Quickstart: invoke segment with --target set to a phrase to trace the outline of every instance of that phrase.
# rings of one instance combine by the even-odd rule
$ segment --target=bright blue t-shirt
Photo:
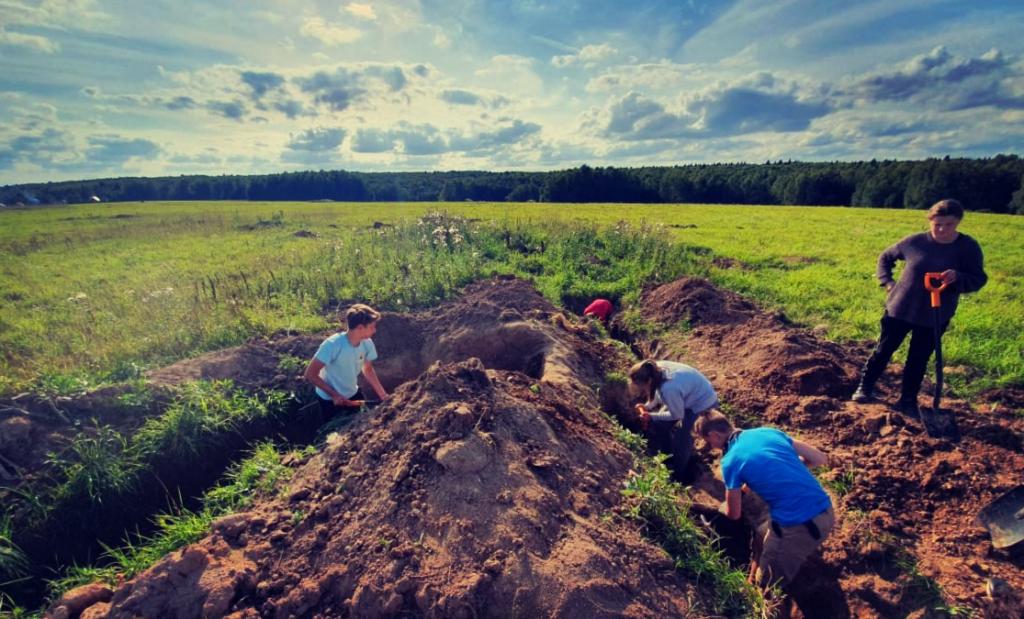
[[[362,369],[365,362],[376,360],[378,355],[374,345],[371,339],[365,339],[353,348],[347,337],[347,332],[342,332],[329,337],[321,344],[314,358],[324,363],[324,367],[321,371],[321,376],[334,390],[347,399],[354,395],[358,390],[358,376]],[[330,396],[317,386],[316,392],[319,397],[330,400]]]
[[[740,489],[744,482],[769,505],[772,520],[784,527],[796,526],[809,520],[831,507],[831,500],[800,458],[793,447],[791,438],[782,431],[772,428],[745,429],[731,442],[721,462],[722,475],[728,489]]]

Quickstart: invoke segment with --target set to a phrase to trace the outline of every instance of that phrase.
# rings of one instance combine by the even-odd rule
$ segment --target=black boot
[[[862,381],[857,387],[851,398],[852,402],[863,403],[871,402],[874,399],[873,386],[869,384],[866,384]]]
[[[907,416],[916,418],[920,418],[920,411],[916,397],[909,397],[904,395],[897,401],[897,409],[902,413]]]

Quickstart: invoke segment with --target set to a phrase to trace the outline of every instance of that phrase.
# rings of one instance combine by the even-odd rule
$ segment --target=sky
[[[372,171],[447,170],[549,170],[579,166],[627,166],[780,160],[829,161],[1021,154],[1024,139],[1024,5],[1020,0],[673,0],[380,0],[329,2],[318,0],[0,0],[0,185],[102,177],[195,174],[252,174],[313,169]]]

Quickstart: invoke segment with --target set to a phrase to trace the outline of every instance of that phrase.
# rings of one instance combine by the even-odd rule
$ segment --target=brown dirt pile
[[[685,338],[672,333],[668,338],[641,344],[644,354],[656,357],[664,356],[662,351],[685,349],[692,359],[716,361],[700,364],[702,371],[712,366],[718,371],[710,375],[717,389],[738,406],[741,399],[753,404],[770,394],[784,393],[841,397],[856,379],[857,365],[851,362],[842,347],[819,338],[805,330],[792,328],[782,316],[762,311],[753,303],[734,293],[720,289],[700,278],[684,278],[644,292],[641,302],[646,318],[665,325],[673,325],[684,321],[693,328]]]
[[[687,333],[671,332],[655,341],[634,342],[647,355],[689,362],[709,376],[740,426],[774,425],[827,450],[837,463],[827,476],[843,494],[833,493],[840,527],[826,543],[823,558],[804,570],[796,597],[808,617],[884,617],[925,616],[943,602],[911,575],[912,567],[941,586],[950,605],[966,605],[982,611],[985,616],[1021,616],[1024,587],[1024,550],[999,551],[992,548],[987,532],[974,520],[980,508],[1020,482],[1024,463],[1024,418],[1012,413],[1013,392],[991,398],[1001,405],[984,404],[976,410],[963,400],[945,398],[942,407],[955,413],[964,439],[958,443],[928,437],[918,419],[909,419],[889,409],[885,400],[895,401],[900,368],[892,367],[882,381],[882,402],[863,405],[845,401],[853,389],[866,351],[857,347],[853,353],[819,338],[701,279],[685,279],[648,291],[643,297],[645,312],[667,326],[685,318],[693,328]],[[993,599],[984,592],[991,578],[1006,580],[1020,600]]]
[[[484,615],[549,616],[684,616],[689,586],[679,579],[666,555],[640,538],[634,527],[601,519],[621,502],[619,490],[632,458],[615,439],[592,398],[581,405],[573,400],[583,393],[561,384],[535,381],[520,373],[488,371],[477,358],[459,364],[437,364],[416,380],[401,386],[390,403],[360,419],[299,471],[286,497],[219,521],[210,537],[173,555],[115,592],[106,616],[360,616],[411,615],[469,617]]]
[[[297,473],[284,497],[219,521],[208,538],[170,556],[89,609],[96,616],[439,616],[683,616],[697,592],[678,576],[664,552],[645,541],[635,527],[612,515],[622,504],[620,489],[628,474],[632,457],[614,438],[595,394],[607,370],[625,365],[618,348],[596,340],[590,331],[564,318],[525,281],[499,277],[469,286],[458,299],[422,314],[385,314],[374,339],[381,358],[374,365],[388,389],[401,382],[390,401],[356,420]],[[191,364],[212,367],[208,358]]]

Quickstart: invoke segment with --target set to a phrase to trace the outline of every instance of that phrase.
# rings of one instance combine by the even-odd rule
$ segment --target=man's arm
[[[324,363],[314,357],[310,362],[304,373],[304,379],[315,386],[319,388],[329,395],[333,403],[338,406],[358,406],[355,403],[345,398],[335,391],[320,375],[321,370],[325,367]]]
[[[952,281],[946,280],[950,284],[957,282],[961,293],[969,293],[978,291],[987,283],[988,277],[984,269],[984,259],[980,246],[974,243],[964,252],[966,256],[962,261],[962,270],[953,271]]]
[[[739,519],[742,513],[742,489],[726,489],[725,500],[722,505],[721,510],[724,515],[731,520],[735,520]]]
[[[901,242],[889,247],[881,253],[878,259],[876,269],[876,277],[879,281],[881,286],[889,291],[895,284],[892,275],[896,261],[904,258],[901,249],[902,240]]]
[[[792,442],[794,449],[807,466],[809,468],[814,468],[820,466],[827,466],[829,460],[827,454],[815,447],[805,442],[794,439]]]
[[[387,399],[388,395],[379,380],[373,367],[372,362],[366,361],[363,366],[362,373],[381,400]]]

